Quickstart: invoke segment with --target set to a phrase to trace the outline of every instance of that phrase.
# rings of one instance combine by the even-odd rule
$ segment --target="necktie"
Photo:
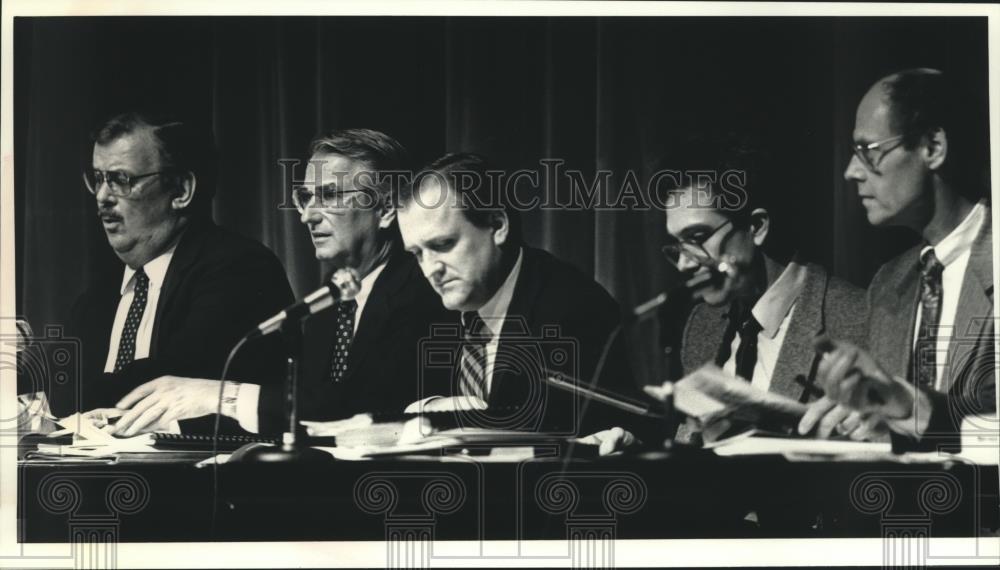
[[[464,396],[475,397],[485,402],[488,398],[486,378],[487,357],[486,352],[486,346],[492,333],[484,321],[479,317],[478,313],[472,311],[463,314],[463,321],[465,325],[465,335],[460,362],[460,393]]]
[[[347,370],[347,359],[354,332],[355,315],[357,304],[354,300],[339,303],[336,307],[336,330],[330,372],[330,380],[335,383],[342,380]]]
[[[119,372],[134,360],[136,337],[138,328],[146,306],[148,294],[148,278],[141,268],[134,274],[133,297],[121,335],[115,363],[114,371]]]
[[[739,328],[740,343],[736,355],[736,374],[750,383],[753,378],[753,374],[757,359],[758,336],[762,329],[761,325],[751,313]]]
[[[942,292],[942,274],[944,267],[936,257],[933,249],[929,249],[921,258],[921,316],[916,346],[914,363],[916,368],[914,378],[917,386],[929,388],[935,386],[936,374],[936,343],[937,329],[940,319]]]

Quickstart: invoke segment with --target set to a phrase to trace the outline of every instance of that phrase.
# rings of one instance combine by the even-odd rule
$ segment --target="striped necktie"
[[[474,310],[463,314],[463,322],[465,327],[460,364],[460,392],[462,396],[474,397],[486,402],[488,397],[487,380],[487,360],[486,347],[493,333],[486,324]]]

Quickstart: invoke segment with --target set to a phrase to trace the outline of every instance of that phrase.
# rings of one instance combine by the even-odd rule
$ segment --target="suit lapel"
[[[903,254],[903,261],[893,275],[888,275],[886,285],[871,298],[869,329],[869,344],[875,357],[885,366],[890,374],[903,377],[909,377],[910,359],[912,352],[916,312],[919,289],[919,248],[914,248]]]
[[[302,367],[300,377],[304,379],[321,383],[330,382],[330,370],[332,353],[336,336],[336,310],[326,310],[310,316],[306,321],[303,338],[303,354],[298,366]]]
[[[490,383],[489,406],[505,405],[510,395],[517,391],[518,387],[510,385],[513,372],[508,366],[502,366],[502,363],[517,362],[524,357],[518,357],[514,354],[511,346],[512,342],[531,336],[530,326],[533,310],[542,285],[542,277],[540,273],[540,260],[532,249],[526,246],[522,248],[523,254],[522,264],[511,300],[504,321],[494,362],[494,372]]]
[[[700,303],[693,308],[682,339],[682,361],[685,375],[703,365],[714,361],[724,337],[725,330],[728,324],[728,308],[723,306],[717,307],[711,306],[705,303]]]
[[[972,245],[969,261],[963,279],[952,335],[947,357],[947,370],[952,372],[943,376],[942,390],[947,391],[953,383],[963,364],[991,323],[993,311],[992,254],[992,232],[990,215],[988,211],[982,228]]]
[[[205,235],[211,222],[196,219],[191,221],[181,238],[175,250],[168,269],[166,273],[157,304],[153,330],[151,336],[149,356],[156,357],[158,350],[159,338],[166,316],[171,314],[169,307],[173,302],[182,284],[181,276],[187,274],[187,268],[197,260],[205,241]]]
[[[408,254],[402,250],[398,249],[392,253],[382,274],[378,276],[363,310],[348,356],[348,368],[343,379],[344,383],[350,381],[375,348],[376,340],[382,336],[382,331],[388,321],[394,306],[398,305],[398,295],[405,293],[405,286],[415,268],[415,264],[408,262]]]
[[[788,329],[785,334],[771,378],[769,391],[797,399],[801,396],[804,385],[800,382],[807,380],[815,354],[813,340],[822,329],[822,315],[827,277],[825,271],[818,266],[810,264],[806,269],[806,282],[794,306]]]

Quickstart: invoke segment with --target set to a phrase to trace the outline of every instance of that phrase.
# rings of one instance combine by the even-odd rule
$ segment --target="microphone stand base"
[[[234,452],[227,463],[326,463],[334,461],[333,455],[323,451],[308,447],[253,443],[243,446]]]

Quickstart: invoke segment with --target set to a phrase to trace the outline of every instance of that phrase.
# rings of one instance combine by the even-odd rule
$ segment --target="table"
[[[780,456],[717,457],[705,452],[682,454],[658,453],[566,462],[552,457],[512,463],[480,462],[476,457],[453,454],[443,458],[367,461],[338,461],[320,465],[232,464],[196,469],[190,457],[100,464],[19,464],[19,535],[22,542],[63,542],[79,536],[108,537],[122,542],[349,540],[382,540],[421,536],[436,540],[506,540],[571,539],[582,536],[640,539],[654,538],[883,537],[906,528],[932,537],[985,535],[998,529],[998,467],[963,464],[904,464],[893,462],[792,462]]]

